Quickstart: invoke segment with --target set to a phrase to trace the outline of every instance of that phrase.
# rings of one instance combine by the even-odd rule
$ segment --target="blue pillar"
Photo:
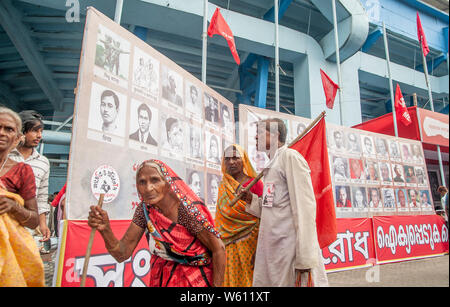
[[[141,39],[141,40],[146,41],[147,37],[148,29],[140,26],[135,26],[134,30],[134,34]]]
[[[269,59],[262,56],[258,56],[258,74],[257,72],[255,91],[256,89],[255,98],[255,106],[262,108],[266,108],[267,90],[268,83],[268,79]]]

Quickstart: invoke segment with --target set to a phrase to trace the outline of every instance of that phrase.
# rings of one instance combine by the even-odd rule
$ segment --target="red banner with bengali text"
[[[443,218],[437,215],[425,215],[421,216],[387,216],[373,217],[374,240],[378,263],[383,263],[407,260],[439,255],[448,253],[449,249],[448,238],[448,229]]]
[[[327,272],[328,271],[332,271],[356,268],[360,267],[371,266],[375,263],[375,256],[372,229],[372,222],[370,218],[339,218],[337,221],[337,240],[329,245],[327,248],[322,249],[322,254]]]
[[[120,264],[108,253],[105,247],[103,239],[98,231],[96,232],[87,272],[86,287],[132,287],[147,286],[149,283],[150,259],[150,254],[145,236],[141,239],[131,257]],[[91,230],[86,221],[66,221],[63,227],[61,249],[56,279],[56,286],[67,287],[79,287],[88,243]],[[111,227],[116,237],[120,240],[132,221],[126,220],[111,220]]]

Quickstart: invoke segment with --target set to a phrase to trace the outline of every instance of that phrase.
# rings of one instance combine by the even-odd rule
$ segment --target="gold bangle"
[[[32,214],[31,211],[28,210],[29,214],[28,218],[24,221],[19,222],[22,224],[25,224],[31,217]]]

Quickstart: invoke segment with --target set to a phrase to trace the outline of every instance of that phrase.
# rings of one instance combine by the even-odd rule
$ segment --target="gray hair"
[[[21,135],[22,133],[22,121],[19,115],[14,111],[6,107],[2,106],[0,106],[0,114],[6,114],[10,116],[14,121],[16,124],[17,131],[17,135]]]

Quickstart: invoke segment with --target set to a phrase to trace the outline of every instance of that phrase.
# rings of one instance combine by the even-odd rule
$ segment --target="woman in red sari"
[[[139,196],[143,200],[136,210],[132,222],[121,240],[115,237],[110,226],[107,212],[96,206],[92,206],[89,215],[88,224],[99,231],[103,238],[108,251],[117,261],[121,262],[129,258],[146,230],[151,254],[150,286],[198,287],[217,286],[222,286],[226,259],[224,246],[214,225],[213,218],[205,205],[191,189],[166,165],[162,162],[157,160],[150,160],[142,163],[139,167],[136,174],[136,184]]]

